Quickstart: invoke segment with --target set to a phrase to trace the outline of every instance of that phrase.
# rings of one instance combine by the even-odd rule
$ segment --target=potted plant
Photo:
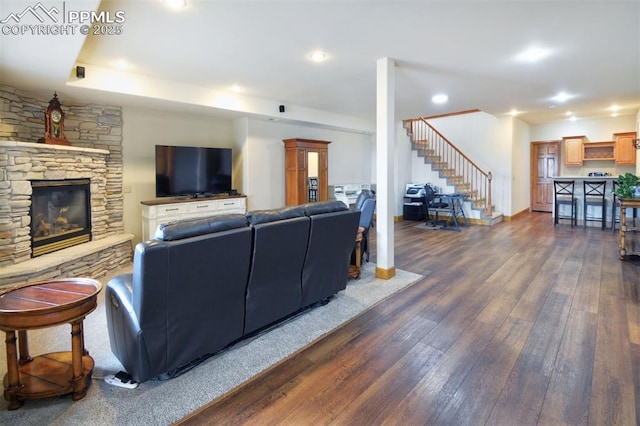
[[[631,173],[627,173],[619,176],[616,188],[614,192],[618,197],[623,198],[633,198],[636,191],[636,187],[640,186],[640,179],[635,175]]]

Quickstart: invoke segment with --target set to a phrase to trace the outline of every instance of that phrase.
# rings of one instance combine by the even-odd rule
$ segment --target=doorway
[[[531,210],[541,212],[552,212],[554,199],[553,177],[559,175],[560,171],[560,160],[559,156],[560,148],[560,141],[543,141],[541,142],[531,142]]]

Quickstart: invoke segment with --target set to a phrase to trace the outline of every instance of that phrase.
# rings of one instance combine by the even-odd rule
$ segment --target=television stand
[[[176,220],[197,218],[220,214],[235,213],[246,214],[246,195],[219,195],[195,198],[162,198],[141,202],[142,208],[142,241],[147,241],[154,237],[158,225],[165,224]]]

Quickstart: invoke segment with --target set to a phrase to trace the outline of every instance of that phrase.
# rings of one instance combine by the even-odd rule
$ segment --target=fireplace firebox
[[[31,181],[32,191],[30,215],[31,215],[31,236],[32,258],[42,255],[90,241],[91,237],[90,179],[66,179],[64,180],[43,180]]]

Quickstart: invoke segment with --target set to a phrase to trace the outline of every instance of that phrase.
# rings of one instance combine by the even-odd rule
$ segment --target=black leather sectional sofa
[[[300,206],[251,212],[246,215],[232,214],[176,222],[159,227],[154,240],[139,243],[135,249],[132,273],[115,277],[107,283],[105,296],[108,331],[112,351],[135,381],[142,382],[156,377],[170,378],[199,360],[217,352],[240,339],[315,303],[323,301],[346,288],[350,258],[354,245],[360,214],[359,210],[349,210],[342,202],[320,202]]]

